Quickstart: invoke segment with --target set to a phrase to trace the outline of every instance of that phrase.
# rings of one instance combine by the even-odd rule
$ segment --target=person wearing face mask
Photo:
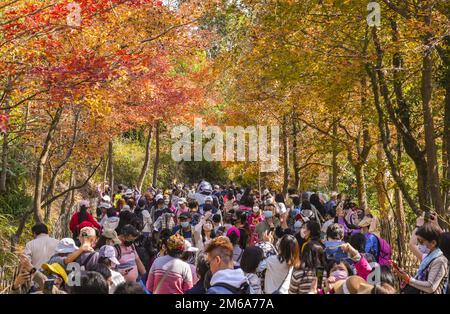
[[[419,243],[417,239],[416,232],[418,229],[424,225],[424,214],[423,214],[416,219],[416,226],[413,232],[410,240],[408,246],[411,251],[416,258],[421,262],[426,255],[430,253],[430,250],[423,244]],[[440,228],[437,222],[437,219],[429,219],[431,220],[427,223],[433,224],[438,228]]]
[[[203,251],[208,242],[215,237],[215,233],[213,228],[213,224],[211,220],[210,221],[211,213],[212,212],[208,212],[203,216],[202,216],[199,222],[194,228],[194,241],[196,245],[196,248]]]
[[[203,214],[207,211],[212,211],[213,214],[218,213],[218,211],[217,207],[214,206],[213,201],[213,197],[211,196],[206,196],[204,200],[204,204],[200,205],[199,208],[200,213]]]
[[[119,239],[121,243],[119,247],[120,251],[118,255],[120,257],[119,261],[120,263],[117,268],[127,282],[136,282],[139,276],[139,274],[144,275],[146,271],[144,266],[140,259],[135,247],[133,243],[139,235],[139,233],[137,229],[131,225],[125,225],[121,230],[119,235]]]
[[[256,204],[252,207],[252,211],[250,215],[248,215],[247,221],[249,228],[250,233],[250,237],[249,244],[252,245],[256,244],[258,242],[258,238],[256,233],[255,230],[257,225],[264,220],[264,218],[261,213],[261,211],[258,205]]]
[[[429,249],[429,253],[422,259],[417,272],[413,278],[393,262],[394,272],[403,282],[403,286],[402,293],[407,294],[444,294],[449,270],[447,259],[439,247],[439,240],[442,230],[435,224],[431,223],[427,223],[417,229],[415,233],[417,237],[417,241],[425,246]]]
[[[255,228],[255,231],[258,237],[258,239],[262,239],[262,235],[267,231],[270,232],[274,232],[274,231],[280,224],[280,222],[278,218],[274,217],[274,215],[275,209],[274,204],[269,201],[265,206],[263,214],[264,216],[264,220],[257,224]],[[274,239],[275,242],[278,239]]]
[[[195,239],[193,239],[193,229],[191,225],[191,216],[189,212],[186,212],[179,215],[178,223],[179,224],[172,228],[172,233],[175,234],[180,234],[182,237],[190,242],[195,246]]]
[[[300,231],[300,235],[303,241],[302,245],[301,246],[301,254],[302,254],[306,245],[310,242],[315,242],[321,245],[322,245],[320,241],[320,225],[318,222],[314,221],[309,221],[304,224],[303,225]]]
[[[342,280],[346,280],[350,276],[354,275],[353,270],[350,265],[346,261],[340,260],[342,261],[338,261],[332,260],[334,261],[329,262],[327,266],[327,274],[329,274],[329,278],[326,278],[325,283],[324,292],[327,294],[333,292],[333,287],[335,283]]]

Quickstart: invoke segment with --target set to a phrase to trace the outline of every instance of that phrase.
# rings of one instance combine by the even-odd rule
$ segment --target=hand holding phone
[[[55,279],[49,279],[44,282],[43,293],[46,294],[52,294],[53,287],[55,283]]]

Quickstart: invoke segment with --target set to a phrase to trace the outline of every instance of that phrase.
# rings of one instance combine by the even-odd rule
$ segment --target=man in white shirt
[[[36,269],[40,269],[42,264],[46,263],[55,253],[56,248],[59,242],[59,240],[53,238],[48,235],[48,229],[46,225],[42,223],[36,223],[32,228],[32,232],[35,239],[28,242],[25,247],[24,253],[31,262],[31,263]]]

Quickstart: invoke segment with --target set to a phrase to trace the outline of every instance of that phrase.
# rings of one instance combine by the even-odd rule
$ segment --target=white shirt
[[[142,212],[144,227],[142,231],[145,232],[152,232],[152,219],[150,214],[148,210],[143,210]]]
[[[47,234],[40,234],[33,240],[29,241],[26,245],[24,250],[24,254],[28,257],[32,264],[35,268],[40,269],[43,264],[48,262],[49,260],[55,253],[56,248],[59,242],[60,241],[51,237]]]
[[[275,291],[280,288],[280,294],[287,294],[289,289],[293,267],[289,267],[286,262],[280,263],[277,255],[273,255],[266,258],[267,268],[265,278],[265,284],[264,289],[266,294],[271,294]]]
[[[115,290],[118,285],[125,282],[123,275],[116,271],[112,270],[110,270],[111,274],[111,279],[112,283],[110,287],[109,288],[109,294],[113,294]]]

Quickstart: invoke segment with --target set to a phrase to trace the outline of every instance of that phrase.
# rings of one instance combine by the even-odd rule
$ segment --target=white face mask
[[[260,210],[259,207],[253,207],[253,212],[255,213],[259,213]]]

